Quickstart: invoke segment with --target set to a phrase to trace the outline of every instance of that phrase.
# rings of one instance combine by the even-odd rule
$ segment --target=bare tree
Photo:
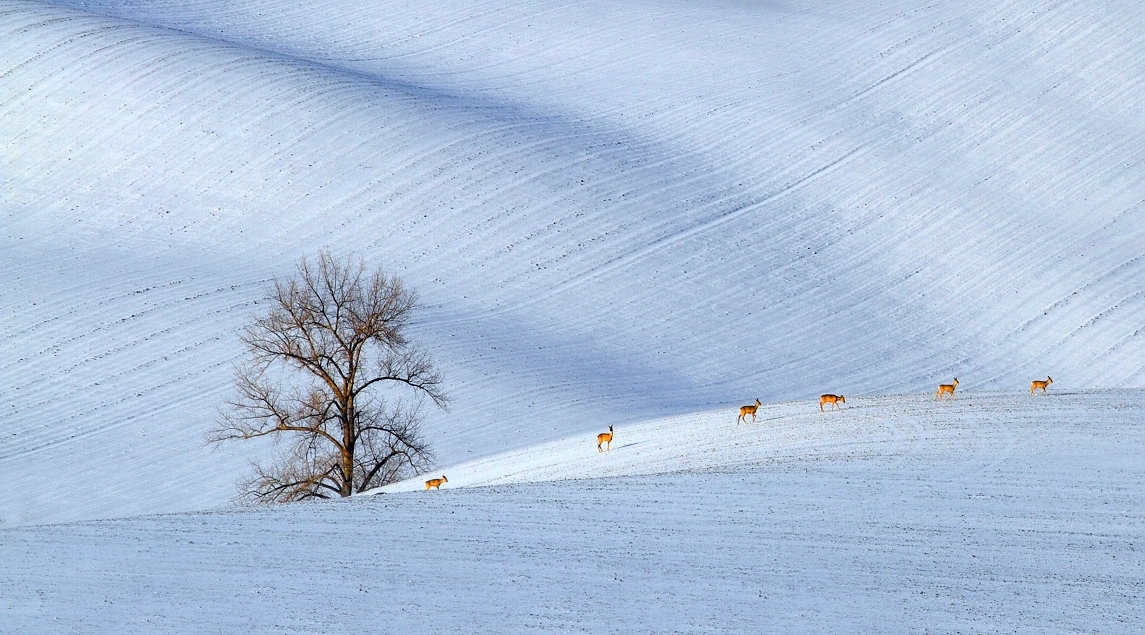
[[[301,259],[294,279],[276,281],[269,296],[271,309],[243,331],[241,338],[250,356],[235,372],[236,395],[220,414],[219,425],[208,436],[209,443],[268,436],[289,438],[291,447],[270,466],[255,464],[255,477],[240,485],[244,493],[259,502],[283,502],[318,497],[348,496],[415,474],[429,467],[433,457],[419,430],[425,399],[444,409],[447,404],[441,376],[426,353],[407,339],[403,332],[416,305],[416,294],[379,269],[368,270],[363,260],[337,259],[324,251],[314,263]]]

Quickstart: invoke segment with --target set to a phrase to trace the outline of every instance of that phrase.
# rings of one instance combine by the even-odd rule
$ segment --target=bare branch
[[[269,467],[255,466],[255,475],[240,487],[249,498],[262,502],[279,502],[337,495],[345,496],[412,475],[431,466],[432,454],[420,434],[422,397],[445,409],[448,404],[442,377],[427,354],[407,339],[404,332],[418,303],[415,293],[379,269],[369,270],[363,260],[339,259],[321,252],[315,262],[301,260],[292,279],[275,281],[269,295],[271,309],[244,329],[240,337],[247,349],[248,361],[235,369],[235,395],[220,414],[217,427],[208,434],[208,442],[286,435],[294,440],[290,451]],[[405,390],[415,398],[410,403],[399,398],[389,405],[377,390]]]

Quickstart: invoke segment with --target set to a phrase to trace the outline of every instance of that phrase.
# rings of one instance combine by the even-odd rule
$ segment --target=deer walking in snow
[[[743,421],[746,423],[746,417],[749,413],[753,418],[753,424],[756,420],[756,413],[758,408],[761,404],[760,400],[756,399],[754,405],[742,406],[739,410],[739,415],[736,422]]]
[[[443,483],[448,482],[447,478],[444,475],[440,478],[436,478],[425,481],[425,490],[427,491],[431,489],[439,489]]]
[[[1032,381],[1030,390],[1030,394],[1033,395],[1037,389],[1041,389],[1044,394],[1048,394],[1046,390],[1049,384],[1053,382],[1052,378],[1047,375],[1047,380],[1043,381],[1039,380]]]
[[[836,409],[840,409],[839,402],[845,403],[845,397],[842,395],[825,394],[820,397],[819,404],[821,411],[824,411],[824,404],[830,403],[835,405]]]

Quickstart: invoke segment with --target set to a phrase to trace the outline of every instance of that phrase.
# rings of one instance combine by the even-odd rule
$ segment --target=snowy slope
[[[316,249],[355,250],[389,266],[422,292],[426,306],[417,330],[446,371],[457,406],[428,425],[442,464],[596,431],[608,424],[705,411],[743,402],[801,399],[826,391],[860,394],[926,390],[956,374],[970,389],[1021,389],[1031,377],[1052,374],[1063,387],[1142,387],[1145,248],[1141,218],[1145,9],[1135,2],[884,2],[534,2],[178,2],[4,2],[0,3],[0,342],[0,409],[0,519],[10,524],[209,508],[227,502],[253,448],[202,446],[239,351],[233,332],[253,313],[265,282]]]
[[[1079,452],[1096,454],[1104,462],[1116,463],[1129,450],[1104,452],[1124,434],[1135,435],[1143,424],[1139,392],[1074,392],[1045,399],[1013,392],[962,393],[957,399],[936,401],[931,394],[852,397],[837,411],[831,406],[820,412],[815,402],[804,401],[762,405],[755,421],[738,422],[736,410],[720,410],[614,427],[612,451],[597,452],[594,434],[581,435],[443,467],[447,489],[520,483],[749,468],[765,470],[794,463],[823,462],[852,468],[870,463],[887,464],[933,460],[936,464],[959,464],[955,474],[935,468],[930,478],[957,478],[967,472],[988,471],[1012,460],[1014,452],[1055,456],[1067,451],[1081,434]],[[380,493],[423,490],[425,476],[380,488]],[[1023,467],[1039,472],[1043,465]],[[1135,486],[1128,480],[1121,487]]]
[[[529,483],[505,470],[494,480],[495,460],[469,470],[449,467],[450,483],[441,491],[381,494],[331,502],[0,530],[0,625],[10,633],[312,633],[317,632],[472,633],[831,633],[1004,632],[1136,634],[1145,629],[1145,528],[1144,392],[1136,390],[1030,396],[1012,393],[965,394],[954,402],[934,403],[919,395],[861,399],[839,412],[806,414],[812,402],[768,406],[766,418],[738,428],[729,413],[617,429],[617,444],[604,456],[582,438],[577,456],[519,455],[516,464],[568,479],[595,465],[606,478]],[[447,489],[468,479],[500,485]]]

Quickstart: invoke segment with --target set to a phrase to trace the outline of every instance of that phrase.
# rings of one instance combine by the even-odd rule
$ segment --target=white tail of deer
[[[440,478],[436,478],[425,481],[425,490],[427,491],[431,489],[439,489],[442,484],[448,482],[447,478],[444,475]]]
[[[841,395],[825,394],[820,397],[819,405],[822,412],[824,409],[824,404],[830,403],[835,405],[836,409],[840,408],[838,404],[841,402],[845,404],[845,397]]]
[[[944,398],[943,395],[949,394],[951,398],[954,398],[954,391],[959,382],[957,378],[954,378],[952,384],[940,384],[935,394],[935,399]]]
[[[1043,393],[1048,394],[1046,390],[1049,384],[1053,382],[1051,377],[1047,376],[1047,380],[1043,381],[1039,380],[1034,380],[1031,385],[1030,392],[1031,395],[1034,394],[1037,389],[1041,389]]]
[[[605,445],[610,452],[610,444],[613,437],[613,426],[609,426],[609,431],[605,433],[601,433],[597,435],[597,446],[598,452],[603,452],[601,445]]]
[[[754,405],[742,406],[739,410],[739,415],[737,419],[737,424],[740,420],[746,422],[746,417],[749,413],[753,418],[753,424],[756,420],[756,413],[758,408],[761,404],[760,400],[756,399]]]

